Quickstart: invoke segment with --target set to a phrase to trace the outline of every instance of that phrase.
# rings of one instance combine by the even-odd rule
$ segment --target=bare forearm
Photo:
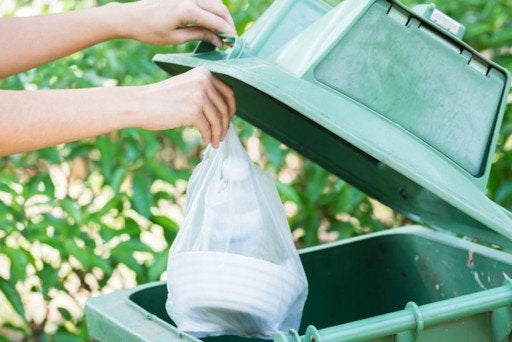
[[[29,69],[70,54],[103,41],[120,37],[116,12],[121,5],[113,3],[101,7],[73,12],[32,17],[0,18],[0,44],[2,48],[0,54],[0,79]]]
[[[46,63],[93,45],[110,39],[121,38],[135,39],[142,42],[161,45],[181,43],[192,40],[207,40],[218,46],[223,45],[216,33],[220,32],[236,34],[230,13],[220,0],[147,0],[124,3],[110,3],[100,7],[72,12],[30,17],[0,18],[0,79]]]
[[[0,156],[36,149],[90,137],[123,128],[138,126],[134,87],[113,87],[111,88],[95,88],[74,90],[8,91],[0,91]]]
[[[216,147],[227,132],[230,120],[237,110],[233,91],[204,68],[197,68],[177,76],[148,86],[93,88],[70,90],[0,91],[0,156],[27,151],[95,136],[123,128],[133,127],[154,130],[163,130],[189,125],[195,125],[206,142]]]

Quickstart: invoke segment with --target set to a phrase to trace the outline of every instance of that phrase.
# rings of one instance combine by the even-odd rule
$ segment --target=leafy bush
[[[0,335],[9,340],[30,336],[35,338],[87,340],[83,309],[85,299],[101,293],[160,279],[165,268],[167,250],[178,230],[181,218],[187,181],[194,166],[199,162],[202,145],[198,134],[192,127],[170,131],[156,132],[128,129],[91,139],[0,159],[0,292],[0,305],[3,309],[0,315]],[[298,246],[307,246],[331,240],[344,238],[406,223],[405,219],[258,130],[236,118],[235,123],[253,159],[275,175]],[[55,62],[1,81],[0,86],[5,89],[75,88],[111,85],[141,85],[164,79],[166,75],[149,61],[156,52],[189,51],[192,45],[177,47],[154,47],[130,41],[113,41],[104,43]],[[438,0],[438,7],[467,26],[466,41],[511,70],[512,4],[508,1],[467,0],[463,1]],[[512,120],[509,106],[504,122],[489,184],[489,196],[510,210],[512,206]],[[75,9],[91,3],[71,0],[57,2],[13,2],[14,7],[5,6],[3,15],[15,15],[29,10],[35,13]],[[240,33],[270,4],[269,0],[234,0],[229,5]],[[51,8],[57,3],[64,8]],[[408,0],[406,4],[411,5],[416,1]]]

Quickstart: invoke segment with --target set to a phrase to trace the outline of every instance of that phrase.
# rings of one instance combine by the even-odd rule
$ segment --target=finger
[[[215,34],[211,31],[205,28],[197,26],[192,27],[188,27],[177,29],[171,32],[171,41],[175,42],[179,44],[184,43],[189,41],[198,40],[206,41],[211,43],[217,47],[222,47],[223,43],[221,39]]]
[[[216,107],[218,113],[220,113],[221,121],[222,125],[221,140],[223,140],[228,129],[230,118],[229,107],[224,97],[215,86],[212,82],[208,88],[207,86],[207,92],[210,99]],[[213,79],[213,77],[210,78]]]
[[[205,116],[201,113],[196,120],[194,124],[196,126],[200,133],[204,142],[207,144],[211,144],[211,129],[209,121],[207,120]]]
[[[234,22],[232,17],[227,7],[220,0],[216,1],[208,0],[201,0],[197,1],[198,6],[205,10],[210,12],[220,17],[229,23],[235,31],[236,33],[236,30]]]
[[[231,87],[226,84],[219,79],[215,77],[212,77],[213,83],[215,86],[223,96],[228,105],[230,119],[231,117],[232,119],[235,114],[236,110],[236,102],[235,98],[234,93]]]
[[[214,104],[207,95],[203,102],[203,113],[209,123],[211,130],[211,138],[210,140],[213,147],[217,148],[219,144],[222,132],[222,126],[221,115]]]
[[[192,18],[191,23],[196,25],[201,26],[210,30],[217,33],[227,33],[236,35],[236,32],[229,22],[222,18],[214,14],[199,7],[196,7]]]

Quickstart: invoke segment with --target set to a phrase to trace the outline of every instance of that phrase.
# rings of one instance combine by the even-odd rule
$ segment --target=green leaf
[[[28,333],[27,328],[27,327],[18,326],[13,324],[13,323],[6,321],[8,322],[3,322],[2,325],[3,330],[5,329],[21,333],[25,335]],[[0,341],[3,342],[12,342],[12,339],[7,339],[9,338],[0,335]]]
[[[78,336],[74,333],[67,331],[63,328],[60,328],[51,338],[47,339],[48,341],[63,342],[83,342],[88,341],[88,339],[84,339],[82,336]]]
[[[50,147],[39,150],[38,153],[39,158],[45,159],[49,161],[53,164],[59,164],[60,162],[60,156],[58,151],[57,148],[53,147]]]
[[[123,233],[120,230],[116,229],[114,229],[104,224],[100,224],[101,229],[100,227],[99,233],[103,241],[108,242],[113,238]]]
[[[111,185],[115,194],[119,193],[120,187],[125,178],[127,174],[127,169],[123,168],[117,168],[113,173],[110,185]]]
[[[138,280],[142,279],[142,276],[145,271],[141,264],[138,263],[133,256],[133,253],[137,251],[153,253],[153,250],[148,246],[144,244],[138,239],[132,239],[121,243],[113,249],[111,251],[111,255],[114,260],[119,263],[122,263],[132,270],[136,272]]]
[[[152,195],[154,196],[155,202],[157,202],[162,199],[165,200],[175,200],[175,197],[171,194],[167,192],[163,191],[159,191]]]
[[[310,176],[306,186],[306,197],[309,202],[313,203],[317,201],[322,193],[325,187],[329,174],[327,171],[322,168],[311,162],[307,162],[307,169]]]
[[[89,143],[85,143],[83,141],[72,143],[65,145],[70,148],[70,152],[69,153],[66,157],[67,160],[72,160],[77,157],[88,157],[88,155],[94,147],[94,145]]]
[[[170,168],[168,166],[158,163],[149,163],[148,168],[156,177],[169,183],[175,185],[177,180],[181,180],[189,178],[191,174],[190,170],[178,170]]]
[[[81,248],[79,247],[73,239],[66,239],[64,242],[64,248],[67,253],[72,256],[76,258],[82,265],[84,269],[84,270],[88,270],[90,267],[91,262],[90,261],[90,253],[87,249]]]
[[[8,184],[13,183],[18,183],[18,178],[12,175],[8,174],[4,172],[0,173],[0,183]]]
[[[505,202],[507,199],[512,198],[512,180],[507,180],[502,183],[498,188],[495,194],[495,201],[499,203]]]
[[[499,45],[505,43],[509,46],[512,39],[512,29],[504,29],[496,31],[492,34],[491,39],[491,44],[495,45]]]
[[[115,208],[117,208],[121,209],[122,205],[122,200],[120,196],[114,195],[103,207],[96,212],[95,212],[91,215],[95,218],[100,219],[111,210]]]
[[[111,274],[113,270],[111,264],[110,260],[105,259],[100,256],[91,253],[90,257],[91,261],[91,265],[99,268],[105,272],[107,276]]]
[[[378,231],[383,230],[389,228],[381,222],[375,219],[368,215],[360,215],[359,221],[360,221],[361,226],[366,227],[368,227],[372,229],[372,231]]]
[[[152,216],[151,217],[151,221],[161,226],[164,230],[164,236],[167,242],[169,242],[173,241],[179,230],[179,227],[177,223],[168,217],[154,215]]]
[[[512,55],[497,55],[499,56],[495,56],[493,60],[498,64],[502,65],[503,66],[509,70],[511,73],[512,71]]]
[[[55,186],[50,177],[48,173],[45,173],[44,178],[43,176],[42,181],[44,185],[44,194],[46,194],[51,197],[53,197],[55,193]]]
[[[144,130],[140,130],[140,135],[142,139],[142,143],[144,148],[142,149],[146,156],[146,159],[152,159],[162,148],[154,132],[152,132]]]
[[[134,208],[138,213],[147,218],[149,218],[151,213],[150,212],[151,198],[150,188],[151,182],[149,178],[142,172],[135,172],[133,180],[133,200],[132,200]]]
[[[141,158],[141,150],[135,141],[127,140],[126,140],[123,147],[124,151],[123,157],[125,163],[130,164],[135,162],[139,159]]]
[[[56,233],[59,234],[60,233],[61,234],[67,231],[69,227],[69,225],[64,219],[58,218],[50,214],[43,214],[43,218],[44,218],[43,222],[48,226],[52,226],[56,229]]]
[[[68,197],[66,197],[60,203],[62,208],[69,216],[73,218],[74,222],[79,225],[82,224],[82,212],[78,205],[75,201]]]
[[[25,280],[26,276],[26,268],[28,264],[28,260],[26,252],[20,249],[12,249],[8,247],[2,250],[9,258],[11,262],[10,277],[10,282],[16,283],[19,280]]]
[[[160,277],[165,270],[167,265],[167,260],[168,254],[166,253],[156,253],[154,256],[153,262],[152,263],[149,267],[148,274],[149,281],[155,281],[160,279]]]
[[[48,296],[48,291],[53,287],[62,287],[58,274],[59,270],[58,268],[55,268],[48,264],[44,263],[43,268],[39,271],[37,273],[41,281],[41,292],[46,299]]]
[[[112,173],[113,164],[115,161],[115,152],[116,146],[114,142],[107,135],[103,135],[96,139],[96,145],[100,153],[100,162],[102,171],[104,176],[108,184]]]
[[[337,231],[339,235],[338,234],[338,239],[343,239],[348,238],[355,235],[355,229],[353,225],[347,222],[345,222],[335,221],[330,224],[329,229],[331,231]]]
[[[274,167],[279,168],[281,167],[284,161],[286,155],[282,149],[281,151],[281,143],[275,139],[266,134],[262,134],[260,140],[264,147],[270,162]]]
[[[117,263],[121,263],[125,265],[130,269],[136,272],[136,273],[140,273],[144,271],[141,265],[137,262],[133,256],[133,250],[131,250],[127,248],[119,248],[115,247],[111,252],[112,257]]]
[[[0,183],[0,192],[4,192],[15,196],[16,194],[17,196],[17,191],[15,190],[10,186],[4,183]]]
[[[125,220],[124,228],[122,232],[130,235],[130,237],[134,237],[139,236],[141,231],[139,226],[136,221],[129,217],[128,216]]]
[[[73,318],[70,312],[66,309],[62,307],[58,307],[57,309],[61,315],[64,319],[69,321],[73,319]]]
[[[299,194],[295,188],[295,187],[289,184],[286,184],[278,181],[276,184],[277,188],[282,200],[285,201],[291,201],[295,203],[300,206],[302,202],[302,201]]]
[[[0,277],[0,289],[3,293],[16,312],[25,320],[26,319],[24,307],[21,297],[15,287],[15,282],[8,281]]]
[[[144,252],[148,252],[152,253],[153,252],[152,248],[145,244],[139,239],[138,238],[134,238],[124,242],[122,242],[113,249],[113,250],[117,250],[133,252],[137,251]]]

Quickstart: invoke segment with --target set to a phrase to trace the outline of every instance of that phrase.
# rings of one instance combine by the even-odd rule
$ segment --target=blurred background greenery
[[[128,129],[91,139],[0,159],[0,340],[88,340],[82,306],[88,297],[164,278],[167,251],[177,232],[182,217],[186,185],[192,169],[199,161],[203,146],[195,129],[186,128],[170,131],[156,132]],[[409,223],[406,219],[310,162],[270,137],[239,119],[235,119],[235,124],[253,160],[275,175],[297,246],[302,247],[349,237]],[[177,47],[156,47],[123,40],[104,43],[28,72],[0,81],[1,89],[47,89],[139,85],[155,82],[168,77],[150,61],[154,53],[190,51],[194,44]],[[467,26],[465,40],[489,57],[512,71],[512,3],[508,0],[436,0],[437,7]],[[508,106],[489,183],[488,195],[506,208],[512,209],[512,117]],[[0,16],[19,16],[51,13],[101,5],[104,1],[49,0],[27,1],[8,0],[0,2]],[[272,1],[268,0],[234,0],[228,2],[239,32],[243,32]],[[407,6],[419,1],[407,0]]]

